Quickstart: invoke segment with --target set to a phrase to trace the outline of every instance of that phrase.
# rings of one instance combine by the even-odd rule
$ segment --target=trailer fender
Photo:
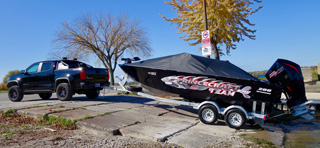
[[[204,105],[209,104],[215,106],[219,114],[221,114],[221,110],[219,106],[216,102],[212,101],[205,101],[203,102],[194,109],[200,110],[199,109]]]
[[[232,105],[230,106],[229,106],[225,109],[223,110],[221,114],[224,116],[229,110],[234,109],[239,109],[243,111],[247,119],[252,119],[251,115],[250,117],[247,111],[241,106],[236,105]]]

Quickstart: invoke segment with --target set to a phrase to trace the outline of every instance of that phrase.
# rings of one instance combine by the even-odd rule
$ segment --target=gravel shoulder
[[[86,148],[90,147],[92,148],[97,147],[101,148],[108,147],[129,147],[127,148],[136,147],[161,148],[172,148],[181,147],[181,146],[164,142],[154,142],[147,140],[133,138],[129,137],[120,136],[100,136],[91,134],[81,130],[59,130],[54,132],[47,130],[43,128],[27,133],[20,133],[13,135],[12,139],[6,140],[1,140],[0,147],[7,148],[16,147],[27,148],[44,147],[48,148],[55,147],[73,147]],[[223,148],[221,147],[246,147],[249,143],[239,137],[235,136],[234,137],[230,137],[223,140],[212,141],[212,145],[207,147]],[[249,142],[250,146],[252,144]]]
[[[20,128],[19,133],[13,134],[10,139],[5,139],[2,136],[0,143],[0,147],[6,148],[16,147],[27,148],[44,147],[48,148],[55,147],[77,147],[81,148],[96,147],[146,147],[156,148],[161,147],[161,148],[172,147],[179,147],[179,146],[172,144],[157,142],[153,142],[146,140],[132,138],[128,137],[118,136],[99,136],[88,133],[79,129],[75,130],[58,130],[54,132],[49,130],[44,127],[33,127],[32,129],[28,129],[24,131]]]

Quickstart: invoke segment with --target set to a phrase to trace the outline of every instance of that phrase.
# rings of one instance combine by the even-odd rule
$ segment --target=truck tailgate
[[[87,68],[89,69],[85,69],[86,81],[86,82],[93,83],[104,83],[108,82],[109,74],[107,69],[99,68]]]

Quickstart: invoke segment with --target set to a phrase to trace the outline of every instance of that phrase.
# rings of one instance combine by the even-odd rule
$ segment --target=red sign
[[[210,44],[210,35],[209,30],[205,30],[207,31],[203,31],[202,34],[202,44]]]

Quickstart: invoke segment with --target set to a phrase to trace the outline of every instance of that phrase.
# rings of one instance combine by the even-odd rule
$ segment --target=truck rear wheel
[[[59,100],[64,101],[68,101],[72,99],[72,97],[73,93],[71,88],[69,84],[67,83],[60,83],[56,89],[56,94]]]
[[[88,98],[93,99],[97,98],[99,96],[100,92],[99,90],[92,90],[94,91],[87,92],[86,95]]]
[[[243,128],[245,125],[247,120],[245,115],[244,112],[238,109],[233,109],[229,111],[228,111],[226,115],[225,116],[225,122],[230,128],[239,129]]]
[[[23,92],[20,90],[19,86],[15,85],[13,86],[11,86],[8,91],[8,95],[9,99],[13,102],[18,102],[22,100],[24,95],[23,96]]]
[[[41,99],[46,100],[50,99],[52,95],[52,93],[40,93],[39,95]]]
[[[202,122],[206,124],[213,124],[217,121],[218,117],[218,112],[215,106],[211,105],[205,105],[201,107],[198,113],[198,115],[201,121]]]

